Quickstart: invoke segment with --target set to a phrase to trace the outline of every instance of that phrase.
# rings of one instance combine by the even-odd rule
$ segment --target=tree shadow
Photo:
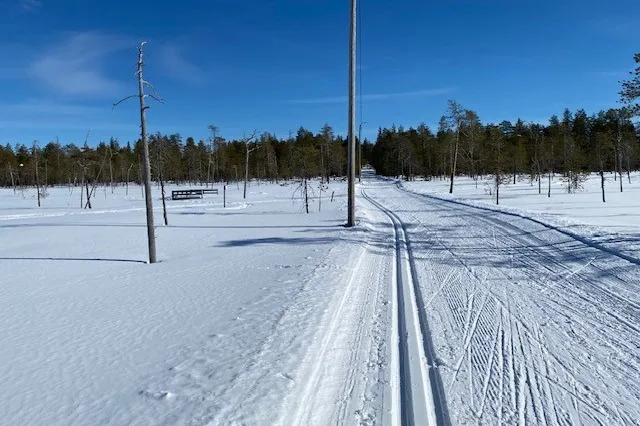
[[[167,225],[169,226],[156,225],[155,229],[246,229],[299,229],[312,228],[333,229],[331,228],[339,229],[341,225],[334,222],[334,225],[243,225]],[[121,228],[146,228],[146,224],[104,223],[23,223],[18,224],[12,224],[0,225],[0,229],[7,228],[25,228],[48,227],[60,228],[65,227],[72,227]]]
[[[132,263],[136,263],[147,264],[146,261],[130,259],[104,258],[72,258],[50,257],[0,257],[0,261],[4,260],[15,261],[25,260],[30,261],[74,261],[97,262],[115,262]]]
[[[330,244],[335,242],[339,239],[329,237],[311,238],[293,238],[271,237],[265,238],[246,239],[238,240],[231,240],[222,242],[216,245],[218,247],[242,247],[256,245],[299,245],[322,244]]]

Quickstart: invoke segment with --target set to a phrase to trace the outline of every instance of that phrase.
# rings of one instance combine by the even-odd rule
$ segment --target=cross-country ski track
[[[415,270],[413,275],[419,297],[418,307],[430,329],[426,333],[433,341],[434,359],[425,358],[423,365],[443,379],[445,407],[435,401],[434,405],[449,415],[455,424],[634,425],[640,420],[640,386],[638,381],[640,340],[639,274],[637,265],[531,220],[406,191],[391,181],[370,179],[362,185],[369,197],[390,215],[409,243],[408,252]],[[438,387],[431,386],[430,402]]]

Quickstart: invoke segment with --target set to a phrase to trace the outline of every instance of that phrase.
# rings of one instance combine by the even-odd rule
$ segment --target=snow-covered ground
[[[640,257],[640,172],[632,172],[630,184],[627,175],[623,174],[623,192],[620,192],[619,180],[614,180],[613,174],[605,174],[606,203],[602,202],[601,184],[600,177],[595,174],[591,174],[578,192],[567,194],[566,183],[560,175],[553,177],[551,185],[551,198],[548,197],[548,178],[543,176],[540,195],[537,181],[532,182],[528,177],[520,176],[515,185],[511,182],[500,186],[500,205],[495,205],[495,191],[490,178],[474,180],[468,177],[459,177],[455,179],[453,196],[449,196],[449,181],[438,179],[427,181],[404,182],[402,186],[415,192],[434,195],[443,198],[461,200],[473,205],[484,205],[492,209],[511,212],[540,220],[572,233],[584,236],[600,244],[636,257]]]
[[[522,208],[504,213],[478,201],[461,202],[454,198],[440,195],[438,185],[423,182],[407,183],[372,179],[362,184],[366,194],[396,216],[396,221],[403,224],[410,246],[406,255],[414,260],[410,279],[414,284],[418,311],[426,312],[423,336],[426,348],[434,352],[434,358],[428,361],[429,371],[437,371],[431,382],[431,401],[436,408],[446,405],[451,424],[637,425],[640,414],[640,260],[609,246],[603,248],[585,235],[574,235],[562,227],[550,226]],[[584,202],[583,208],[598,207],[596,196],[593,203]],[[626,235],[629,241],[637,240],[638,236]]]
[[[144,205],[140,187],[120,188],[97,191],[92,210],[80,210],[79,189],[49,188],[50,194],[38,209],[34,190],[16,193],[4,188],[0,192],[0,377],[1,425],[82,425],[235,424],[274,424],[282,413],[296,413],[297,401],[284,398],[295,388],[303,395],[306,376],[314,373],[319,383],[326,372],[316,370],[315,358],[324,346],[324,360],[340,341],[339,333],[362,340],[362,353],[377,352],[377,345],[363,329],[374,317],[343,320],[366,287],[351,279],[353,292],[345,296],[343,285],[363,251],[355,233],[343,240],[346,185],[334,182],[323,195],[322,212],[318,213],[318,199],[313,200],[311,215],[302,214],[302,202],[292,200],[295,184],[283,186],[253,182],[244,201],[241,186],[229,185],[227,208],[222,207],[222,190],[201,200],[168,201],[169,226],[163,227],[159,191],[154,186],[159,264],[148,265]],[[305,410],[313,405],[329,417],[313,387],[308,390]],[[373,310],[382,294],[367,292]],[[381,412],[382,403],[374,397],[374,416]],[[343,350],[349,350],[354,341],[346,339]],[[322,346],[325,334],[336,338]],[[327,322],[336,314],[341,323]],[[319,325],[328,324],[331,334]]]
[[[563,195],[557,186],[550,201],[526,183],[504,188],[499,208],[471,181],[459,180],[452,198],[444,181],[403,183],[377,177],[369,170],[358,189],[358,227],[344,229],[346,183],[332,182],[318,213],[318,199],[312,201],[312,214],[303,214],[301,201],[292,201],[294,185],[252,184],[244,201],[241,187],[229,186],[227,208],[222,207],[222,194],[205,196],[204,200],[168,201],[169,225],[163,227],[159,192],[154,186],[159,264],[147,265],[144,202],[139,187],[98,190],[91,210],[81,210],[78,189],[54,188],[38,209],[33,191],[0,190],[0,391],[1,425],[403,425],[461,425],[466,424],[635,425],[640,417],[640,266],[638,252],[637,185],[626,185],[624,196],[610,195],[604,205],[589,181],[586,193]]]

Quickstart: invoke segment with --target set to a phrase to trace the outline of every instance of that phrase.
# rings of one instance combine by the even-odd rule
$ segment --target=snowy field
[[[303,213],[301,200],[291,200],[296,185],[252,184],[244,201],[241,186],[229,185],[226,209],[220,193],[196,200],[168,201],[169,226],[163,226],[159,189],[153,187],[159,264],[148,265],[144,205],[140,187],[99,189],[90,210],[79,209],[79,189],[53,188],[39,209],[33,191],[0,190],[0,377],[1,425],[400,425],[411,419],[418,425],[637,425],[640,414],[640,273],[638,203],[640,175],[618,195],[612,182],[606,205],[601,202],[596,181],[588,181],[583,193],[566,195],[556,182],[550,201],[527,182],[501,187],[501,206],[495,207],[481,185],[459,178],[452,198],[444,181],[399,182],[378,178],[369,170],[357,190],[357,228],[345,230],[346,183],[333,181],[323,196],[321,213],[314,198],[309,215]]]
[[[295,185],[254,184],[243,201],[242,186],[229,185],[226,210],[222,204],[222,195],[208,195],[202,200],[168,201],[169,226],[163,226],[159,191],[153,186],[159,264],[148,265],[144,204],[140,187],[131,186],[127,197],[123,188],[97,190],[92,210],[81,210],[79,189],[49,188],[50,194],[38,209],[34,190],[18,191],[0,189],[0,377],[1,425],[85,425],[230,424],[241,421],[251,424],[274,424],[283,410],[284,396],[293,388],[297,374],[304,374],[305,358],[322,318],[332,314],[333,300],[349,271],[349,261],[355,252],[348,241],[340,243],[344,232],[346,184],[333,182],[323,195],[322,212],[318,213],[318,199],[312,200],[312,214],[303,214],[301,200],[292,201]],[[335,191],[335,202],[330,202],[331,192]]]
[[[619,180],[614,180],[613,174],[605,174],[606,203],[602,203],[601,183],[599,175],[592,174],[577,193],[568,194],[562,176],[557,175],[552,179],[550,199],[548,195],[548,181],[546,177],[542,178],[540,195],[537,181],[531,182],[528,177],[519,177],[515,186],[512,182],[500,186],[500,206],[495,205],[495,191],[489,178],[476,180],[466,177],[458,177],[455,181],[453,198],[462,200],[473,205],[486,205],[491,208],[530,216],[605,245],[640,258],[640,172],[633,172],[630,185],[626,174],[623,175],[623,192],[620,192]],[[435,195],[446,199],[451,198],[449,194],[449,181],[437,179],[430,181],[403,182],[405,188],[421,193]]]

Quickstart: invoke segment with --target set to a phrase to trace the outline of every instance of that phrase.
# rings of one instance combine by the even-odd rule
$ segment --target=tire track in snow
[[[394,286],[397,290],[399,349],[399,406],[392,407],[396,412],[393,425],[411,425],[438,426],[450,424],[444,393],[429,329],[426,320],[424,299],[420,293],[411,244],[406,227],[397,215],[374,200],[363,190],[361,195],[373,205],[388,216],[394,227],[395,243],[396,270]]]

